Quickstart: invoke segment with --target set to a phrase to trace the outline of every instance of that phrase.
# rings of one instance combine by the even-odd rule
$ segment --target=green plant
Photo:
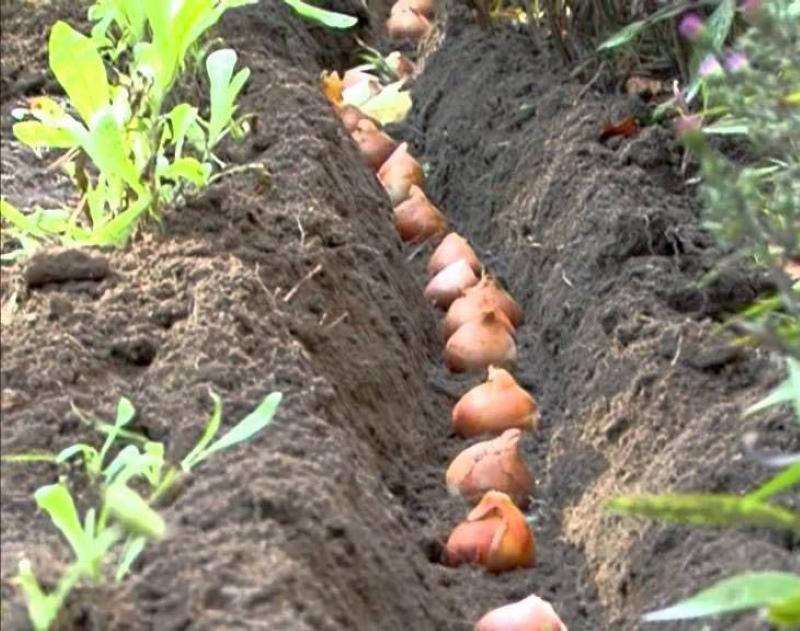
[[[46,461],[61,465],[79,457],[100,504],[86,510],[82,522],[69,487],[63,481],[38,488],[34,495],[38,507],[45,511],[72,548],[75,559],[50,594],[42,589],[27,558],[21,561],[16,579],[25,596],[31,621],[37,631],[50,629],[73,586],[84,577],[98,584],[106,580],[105,569],[111,554],[117,547],[114,580],[122,580],[149,540],[162,538],[167,530],[163,519],[152,507],[184,477],[213,454],[250,439],[271,422],[281,400],[280,392],[267,396],[256,409],[221,437],[215,440],[222,422],[222,402],[218,395],[212,392],[213,409],[204,431],[195,447],[175,466],[165,460],[165,446],[124,429],[136,415],[133,406],[124,396],[118,403],[116,419],[113,424],[89,419],[78,410],[73,408],[84,420],[92,423],[106,437],[100,450],[86,443],[73,444],[56,454],[38,452],[4,456],[4,460],[21,462]],[[106,462],[111,448],[121,441],[125,443],[110,462]],[[149,490],[146,499],[128,484],[132,483]]]
[[[48,47],[50,68],[67,96],[69,110],[50,97],[31,98],[29,107],[13,112],[21,120],[12,127],[16,138],[35,150],[48,149],[67,150],[57,162],[72,177],[81,195],[76,208],[38,209],[26,216],[4,200],[0,211],[25,250],[53,240],[72,245],[120,246],[126,242],[145,213],[158,219],[163,208],[178,201],[186,190],[202,188],[211,182],[214,166],[225,167],[212,150],[226,134],[242,134],[242,119],[236,120],[235,101],[249,75],[247,68],[233,74],[237,54],[229,49],[217,50],[205,58],[210,92],[209,119],[203,119],[197,106],[181,102],[164,112],[164,106],[185,66],[187,55],[228,8],[252,3],[257,0],[184,0],[168,3],[157,0],[112,0],[96,2],[89,14],[97,23],[90,38],[59,21],[51,29]],[[103,57],[105,53],[114,61],[113,72],[108,74]]]
[[[790,464],[749,494],[742,496],[711,494],[675,494],[646,496],[627,496],[615,498],[608,505],[609,510],[621,514],[703,526],[746,526],[765,527],[784,531],[800,537],[800,514],[771,502],[778,494],[800,487],[800,455],[789,458]],[[746,572],[723,580],[693,596],[674,605],[645,615],[645,621],[667,621],[703,617],[758,608],[772,624],[784,628],[796,628],[800,623],[800,575],[777,572]],[[745,414],[753,414],[777,405],[789,405],[793,408],[800,430],[800,362],[788,359],[788,378],[767,397],[746,410]]]
[[[283,0],[297,14],[307,21],[332,29],[343,30],[351,28],[357,24],[358,20],[356,17],[341,13],[323,9],[302,0]]]

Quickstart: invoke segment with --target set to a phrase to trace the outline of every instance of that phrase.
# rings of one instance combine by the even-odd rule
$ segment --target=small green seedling
[[[213,410],[198,443],[176,466],[165,462],[165,446],[125,429],[136,414],[132,403],[124,397],[119,400],[115,423],[95,422],[96,428],[106,436],[100,451],[85,442],[73,445],[56,454],[33,453],[4,456],[4,460],[20,462],[43,461],[62,464],[79,457],[90,479],[98,490],[99,506],[88,508],[82,521],[68,486],[61,482],[40,487],[34,494],[37,506],[47,514],[71,547],[75,560],[60,578],[53,592],[47,593],[39,585],[29,561],[22,560],[15,580],[24,593],[31,621],[36,631],[47,630],[52,626],[72,587],[83,577],[97,584],[107,580],[104,571],[112,551],[116,557],[115,581],[122,581],[149,541],[164,537],[167,529],[164,520],[152,506],[183,477],[212,455],[248,440],[265,428],[273,419],[282,398],[280,393],[271,393],[253,411],[221,437],[215,440],[222,421],[222,400],[212,391]],[[146,498],[130,486],[132,482],[150,489]],[[115,446],[121,447],[115,457],[105,464],[110,451]]]
[[[78,186],[80,198],[75,208],[35,209],[27,215],[3,199],[0,215],[11,226],[10,233],[21,243],[21,251],[3,256],[12,259],[53,240],[66,245],[123,246],[131,236],[144,216],[159,219],[164,208],[180,201],[186,193],[202,189],[210,183],[215,166],[224,169],[226,165],[213,154],[214,147],[228,134],[241,137],[246,129],[245,118],[236,118],[236,100],[250,74],[246,68],[234,73],[237,57],[232,49],[217,50],[205,57],[210,91],[209,118],[204,120],[197,106],[180,102],[165,112],[163,107],[186,67],[186,59],[204,34],[217,23],[227,9],[251,3],[257,0],[145,0],[100,0],[89,11],[96,24],[91,37],[83,35],[61,20],[51,30],[48,47],[49,66],[67,97],[66,106],[50,97],[37,97],[12,113],[20,120],[12,127],[15,138],[35,151],[62,150],[66,152],[56,161]],[[107,72],[106,60],[113,61],[113,72]]]

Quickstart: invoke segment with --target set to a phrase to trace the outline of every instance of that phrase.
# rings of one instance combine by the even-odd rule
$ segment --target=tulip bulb
[[[430,32],[432,27],[430,21],[421,13],[413,9],[405,7],[400,9],[396,12],[391,14],[389,18],[386,22],[386,28],[390,39],[397,40],[409,40],[414,42],[418,42],[424,38]]]
[[[495,278],[485,274],[477,285],[469,291],[465,293],[465,298],[468,298],[470,302],[492,304],[503,310],[516,329],[523,323],[523,313],[521,308],[508,292],[503,289]]]
[[[434,17],[436,9],[436,0],[397,0],[391,8],[390,13],[393,15],[409,9],[419,13],[430,19]]]
[[[472,292],[473,286],[450,305],[442,325],[442,334],[445,342],[462,326],[469,321],[474,319],[488,310],[495,310],[498,316],[511,334],[515,333],[516,328],[506,313],[491,295],[484,292]]]
[[[445,234],[447,227],[447,221],[443,215],[430,201],[420,188],[412,185],[409,197],[394,209],[395,225],[402,240],[406,242],[421,242]]]
[[[454,232],[447,235],[433,253],[427,267],[427,272],[429,279],[447,266],[460,259],[466,259],[476,273],[480,272],[481,266],[479,261],[474,251],[467,241],[456,233]]]
[[[490,365],[487,380],[469,391],[459,400],[452,412],[453,429],[458,436],[471,437],[487,433],[496,434],[510,429],[533,430],[537,428],[540,418],[538,404],[530,394],[520,387],[508,371]]]
[[[357,146],[369,165],[375,170],[379,168],[393,152],[397,147],[398,143],[371,121],[368,119],[361,119],[357,124],[351,135]]]
[[[349,105],[340,105],[336,107],[336,111],[348,132],[353,132],[360,121],[365,120],[371,122],[378,130],[382,129],[381,123],[364,113],[356,106],[348,104]]]
[[[536,484],[519,451],[519,443],[522,433],[520,429],[509,429],[497,438],[480,442],[465,449],[452,461],[446,473],[446,481],[449,492],[453,495],[460,495],[474,502],[480,499],[487,491],[494,490],[506,493],[516,505],[525,508]]]
[[[502,572],[521,567],[531,567],[535,562],[535,545],[533,533],[527,523],[524,514],[517,508],[506,494],[498,491],[488,491],[479,503],[468,515],[466,520],[460,524],[452,531],[443,554],[444,563],[451,566],[457,566],[466,563],[483,565],[492,572]]]
[[[366,71],[373,68],[371,64],[365,64],[348,69],[342,77],[342,86],[344,90],[363,82],[378,82],[378,81],[378,77]],[[380,89],[379,82],[377,87]]]
[[[408,152],[408,143],[402,143],[397,148],[381,166],[378,172],[378,177],[388,194],[393,206],[397,206],[409,197],[411,186],[423,187],[424,183],[424,173],[420,165]]]
[[[495,308],[482,313],[477,317],[463,324],[448,340],[444,352],[445,363],[452,372],[462,372],[483,370],[492,365],[504,366],[514,364],[517,356],[516,343]]]
[[[430,280],[425,289],[425,298],[438,308],[445,309],[467,288],[477,283],[478,279],[469,263],[466,259],[460,259],[443,269]]]
[[[542,599],[535,595],[531,595],[523,600],[500,607],[491,611],[482,617],[475,627],[475,631],[568,631],[567,627],[560,619],[549,602]]]

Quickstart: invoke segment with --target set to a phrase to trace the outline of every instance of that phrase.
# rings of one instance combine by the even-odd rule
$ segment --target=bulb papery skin
[[[481,298],[489,301],[502,309],[516,329],[523,324],[524,316],[523,311],[519,305],[507,291],[503,289],[497,280],[486,273],[481,279],[479,283],[468,292],[464,296],[471,299]]]
[[[493,296],[485,292],[472,292],[473,286],[452,303],[448,309],[446,316],[442,324],[442,336],[445,342],[463,325],[490,310],[494,310],[511,335],[515,334],[516,328]]]
[[[421,166],[408,152],[408,143],[402,143],[398,147],[381,166],[378,172],[378,178],[389,196],[392,206],[396,207],[410,196],[412,186],[424,188],[424,173]]]
[[[516,344],[513,337],[509,332],[494,308],[465,323],[454,332],[445,345],[444,358],[447,367],[454,373],[486,370],[489,366],[511,367],[515,364],[517,356]]]
[[[440,237],[447,231],[447,221],[443,214],[433,205],[421,189],[416,186],[412,186],[408,198],[394,209],[395,223],[398,233],[404,242],[417,243]]]
[[[485,382],[476,386],[464,394],[453,409],[452,418],[454,432],[461,437],[472,437],[484,434],[499,434],[509,429],[536,430],[540,421],[539,407],[534,397],[522,388],[508,371],[491,365],[488,370],[488,376]]]
[[[444,268],[462,258],[467,260],[475,272],[479,273],[481,269],[480,261],[472,248],[466,240],[457,233],[453,232],[445,237],[433,253],[429,261],[426,271],[429,279],[434,276]]]
[[[457,526],[451,533],[443,554],[443,561],[448,565],[475,564],[484,566],[490,571],[498,573],[535,565],[535,543],[533,533],[526,521],[523,513],[517,508],[506,494],[498,491],[488,491],[479,503],[468,515],[466,520]]]
[[[509,429],[496,438],[477,443],[467,448],[457,455],[448,468],[446,475],[447,487],[451,494],[464,496],[468,501],[477,502],[487,491],[496,490],[507,494],[518,507],[526,509],[534,489],[535,481],[519,452],[519,443],[522,433],[520,429]]]
[[[444,268],[428,282],[425,291],[425,298],[432,304],[441,309],[446,309],[464,290],[478,282],[478,278],[469,264],[465,259],[461,259]]]
[[[495,609],[483,616],[475,626],[474,631],[568,631],[567,627],[559,618],[550,603],[535,595],[532,595],[524,599]]]

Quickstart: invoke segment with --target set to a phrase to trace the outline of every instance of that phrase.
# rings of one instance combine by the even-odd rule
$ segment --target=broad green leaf
[[[374,118],[383,124],[402,121],[406,116],[412,105],[412,101],[409,91],[402,91],[403,85],[403,81],[399,81],[392,84],[385,86],[381,92],[359,107],[362,112]]]
[[[125,468],[129,467],[140,455],[139,449],[134,445],[126,445],[116,456],[102,472],[107,483],[111,483],[117,474]]]
[[[647,622],[678,620],[696,618],[768,606],[797,595],[800,590],[800,576],[779,572],[748,572],[723,580],[693,596],[670,607],[649,613],[642,618]]]
[[[39,121],[24,121],[13,125],[12,131],[16,139],[35,150],[42,149],[68,149],[74,147],[77,143],[77,139],[73,133],[68,130],[61,128],[49,126]]]
[[[787,358],[787,379],[783,382],[765,398],[745,410],[744,415],[751,415],[777,405],[788,404],[792,405],[796,416],[796,420],[800,425],[800,362],[792,358]]]
[[[151,204],[152,199],[149,193],[144,193],[134,204],[102,226],[94,230],[92,236],[92,242],[96,245],[113,245],[120,248],[132,234],[141,215],[147,211]],[[119,432],[119,434],[127,437],[130,433]]]
[[[184,141],[189,130],[197,119],[198,112],[197,108],[191,106],[187,103],[182,103],[173,108],[168,116],[171,129],[171,136],[174,147],[175,159],[181,158]]]
[[[99,453],[93,446],[82,443],[77,443],[66,448],[57,454],[56,459],[56,463],[61,464],[66,462],[76,455],[80,454],[82,456],[86,470],[93,474],[99,474],[101,465]]]
[[[234,78],[233,72],[237,59],[236,53],[231,49],[222,49],[212,53],[207,57],[206,65],[210,83],[210,105],[211,113],[209,123],[207,140],[209,149],[216,145],[231,120],[235,111],[235,101],[244,84],[249,76],[249,69],[241,69]]]
[[[148,538],[141,536],[131,536],[126,542],[124,550],[115,574],[115,580],[119,583],[128,573],[132,565],[144,549]]]
[[[54,592],[47,594],[43,591],[33,572],[32,566],[28,560],[21,560],[18,567],[18,573],[13,580],[24,592],[29,617],[35,631],[48,631],[54,623],[67,596],[78,579],[80,575],[77,567],[73,567],[60,579]]]
[[[108,106],[96,118],[84,147],[87,153],[95,164],[108,179],[120,178],[134,190],[140,196],[144,193],[144,189],[135,166],[131,160],[125,141],[123,133],[116,120],[112,108]]]
[[[282,398],[282,394],[277,392],[269,395],[261,402],[257,408],[214,443],[204,450],[197,460],[197,464],[214,453],[249,439],[260,431],[272,421]]]
[[[72,496],[63,484],[58,483],[41,487],[34,492],[34,497],[38,506],[48,513],[53,523],[68,541],[81,565],[87,568],[93,563],[89,544],[86,540]]]
[[[95,115],[110,103],[110,92],[105,68],[101,57],[91,39],[79,33],[63,21],[59,21],[52,27],[49,43],[49,62],[51,69],[69,97],[71,102],[86,124],[90,126]]]
[[[781,628],[794,629],[800,628],[800,588],[793,595],[777,602],[772,603],[768,608],[767,615],[768,620],[773,624]]]
[[[800,461],[782,471],[773,477],[756,490],[746,496],[748,499],[762,502],[777,494],[795,486],[800,485]]]
[[[112,484],[105,489],[104,500],[109,513],[116,519],[131,533],[151,538],[160,538],[166,533],[166,526],[160,515],[152,509],[138,493],[125,485],[117,482]]]
[[[39,237],[45,237],[47,236],[40,228],[37,222],[30,216],[23,213],[4,198],[0,198],[0,217],[22,232]]]
[[[358,18],[344,14],[319,8],[302,0],[284,0],[298,15],[311,22],[333,29],[342,30],[351,28],[358,23]]]
[[[207,163],[202,163],[196,159],[191,157],[185,157],[176,160],[157,172],[160,178],[175,180],[183,179],[188,181],[198,187],[202,187],[206,185],[211,174],[211,165]]]
[[[212,411],[203,433],[200,439],[193,449],[187,454],[181,462],[181,468],[188,472],[199,461],[198,459],[219,430],[222,416],[222,399],[215,393],[209,390],[209,394],[212,400]]]
[[[685,495],[624,496],[616,498],[609,503],[607,508],[615,513],[651,518],[669,522],[692,524],[701,526],[746,525],[766,527],[800,533],[800,515],[781,507],[767,504],[744,497],[718,494]]]
[[[619,47],[631,41],[644,31],[650,23],[648,20],[639,20],[629,24],[604,41],[598,46],[598,50],[607,50]]]

